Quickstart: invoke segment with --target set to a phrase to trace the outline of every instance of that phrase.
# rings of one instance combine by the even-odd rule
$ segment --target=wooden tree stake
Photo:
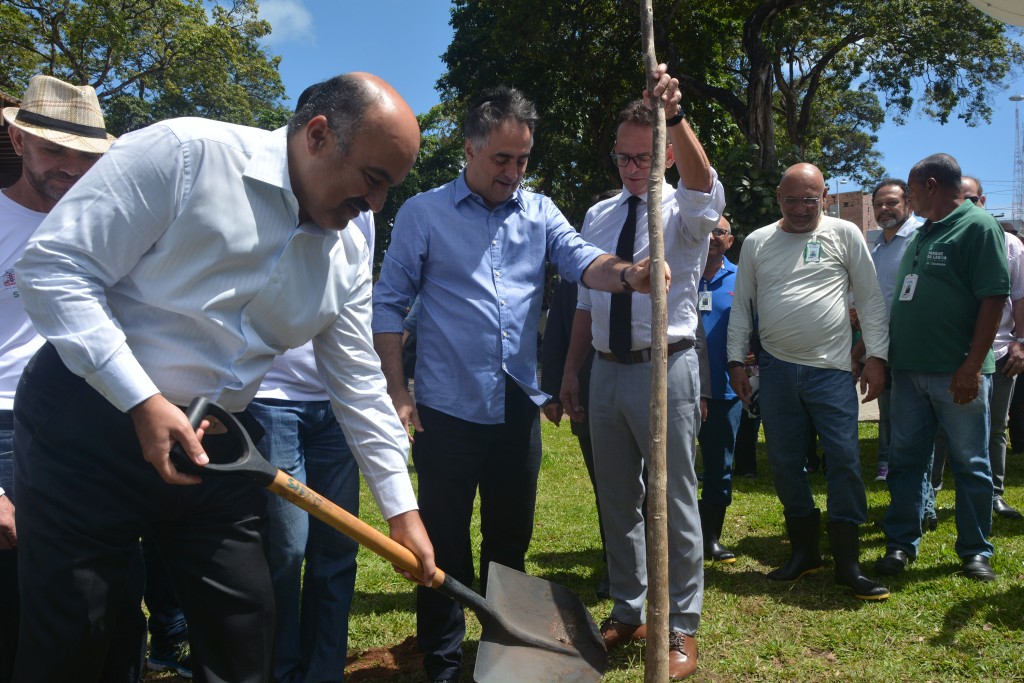
[[[648,223],[652,287],[650,429],[650,459],[648,467],[648,480],[646,522],[648,591],[647,596],[647,647],[645,655],[645,683],[663,683],[668,680],[669,607],[666,451],[667,357],[667,295],[663,285],[665,277],[664,241],[661,205],[666,153],[666,129],[663,103],[652,95],[650,102],[654,113],[652,161],[648,183]],[[647,76],[647,91],[652,94],[656,83],[653,75],[658,64],[655,50],[652,0],[644,0],[641,16],[645,72]]]

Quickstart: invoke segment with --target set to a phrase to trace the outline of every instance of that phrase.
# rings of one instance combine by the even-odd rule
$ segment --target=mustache
[[[370,206],[364,198],[360,197],[356,197],[348,200],[348,203],[359,210],[361,212],[370,211]]]

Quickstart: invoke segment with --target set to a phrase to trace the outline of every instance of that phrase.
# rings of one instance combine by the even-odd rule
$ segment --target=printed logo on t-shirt
[[[937,244],[928,248],[926,255],[925,268],[944,268],[948,266],[949,252],[950,245],[946,244]]]
[[[20,295],[17,287],[15,271],[12,267],[2,273],[2,288],[0,288],[0,298],[8,299],[9,298],[18,298]]]

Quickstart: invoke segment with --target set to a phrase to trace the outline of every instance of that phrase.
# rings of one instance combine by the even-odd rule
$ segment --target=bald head
[[[300,219],[313,221],[323,228],[343,229],[359,212],[382,209],[389,188],[402,183],[415,161],[419,151],[420,133],[416,118],[408,104],[390,85],[378,77],[367,73],[354,73],[338,76],[308,88],[299,96],[296,113],[288,125],[289,173],[292,189],[299,201]]]
[[[813,164],[799,163],[788,168],[784,173],[777,189],[777,200],[783,215],[780,225],[784,231],[801,233],[814,231],[820,221],[823,201],[826,195],[825,183],[822,172]]]
[[[340,75],[326,81],[309,86],[298,98],[295,113],[288,125],[288,136],[294,135],[317,116],[324,116],[338,139],[339,152],[347,153],[349,144],[359,133],[370,112],[374,118],[382,117],[399,127],[399,132],[415,136],[417,153],[419,144],[419,130],[415,115],[407,103],[390,84],[372,73],[354,72]]]

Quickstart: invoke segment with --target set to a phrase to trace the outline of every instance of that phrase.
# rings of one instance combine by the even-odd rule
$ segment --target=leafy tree
[[[271,57],[258,41],[270,32],[270,24],[257,18],[258,0],[205,3],[201,0],[6,0],[0,8],[0,59],[6,66],[0,74],[0,89],[14,94],[22,92],[33,73],[46,73],[77,84],[93,85],[103,105],[109,129],[117,134],[169,117],[192,115],[269,128],[285,123],[290,112],[280,103],[285,91],[278,72],[279,57]]]
[[[955,116],[972,125],[990,120],[989,100],[1003,88],[1012,70],[1024,63],[1024,51],[1013,39],[1019,33],[955,0],[732,0],[667,0],[655,8],[658,54],[683,85],[685,106],[726,187],[730,213],[740,233],[763,224],[777,214],[771,198],[782,167],[799,159],[819,164],[827,174],[852,178],[866,184],[885,173],[873,144],[887,112],[900,123],[916,108],[943,123]],[[446,99],[461,102],[499,81],[514,85],[534,99],[544,116],[531,162],[540,188],[553,196],[572,219],[582,216],[591,195],[618,181],[606,159],[612,143],[616,111],[643,88],[637,0],[586,0],[501,2],[494,0],[456,0],[451,14],[455,36],[444,57],[448,70],[438,83]]]

